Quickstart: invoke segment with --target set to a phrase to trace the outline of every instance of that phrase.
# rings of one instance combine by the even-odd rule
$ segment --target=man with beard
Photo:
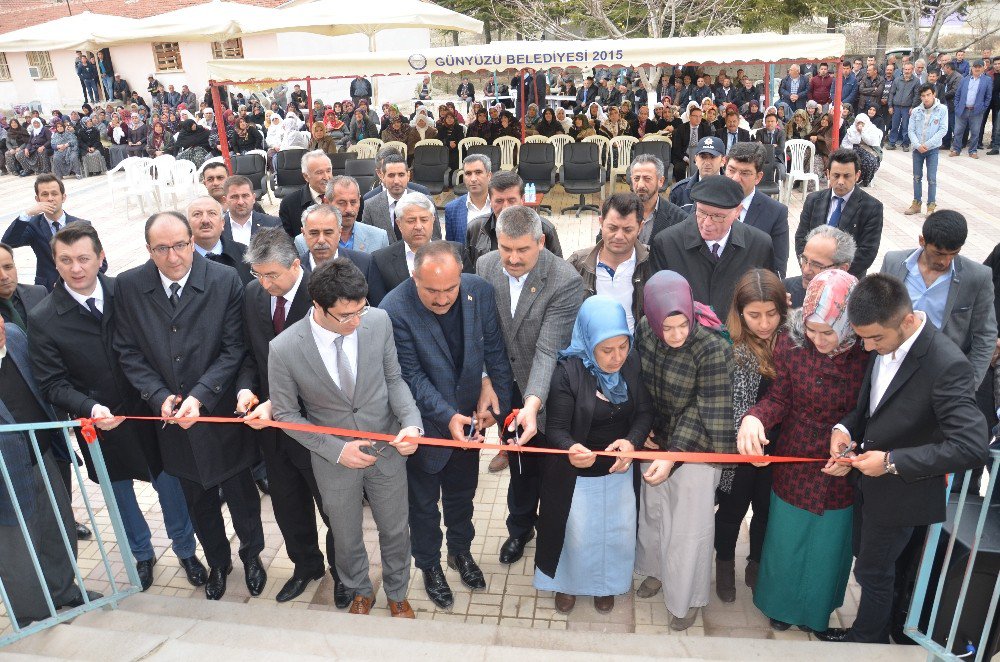
[[[634,158],[630,166],[628,176],[633,191],[639,198],[643,206],[638,234],[638,242],[648,246],[656,234],[662,230],[684,220],[687,215],[681,208],[664,198],[659,193],[665,182],[665,166],[661,159],[651,154],[640,154]]]

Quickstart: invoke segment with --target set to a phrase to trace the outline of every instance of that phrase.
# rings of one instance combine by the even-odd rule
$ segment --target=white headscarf
[[[851,126],[846,130],[844,140],[841,146],[845,148],[852,148],[857,145],[866,144],[873,147],[879,147],[881,143],[883,132],[871,123],[870,118],[864,113],[859,113]]]
[[[41,133],[43,129],[43,125],[42,121],[38,118],[32,118],[30,125],[29,131],[32,136],[36,136]]]

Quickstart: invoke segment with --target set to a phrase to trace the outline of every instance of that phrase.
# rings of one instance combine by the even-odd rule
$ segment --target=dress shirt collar
[[[853,194],[856,186],[847,193],[846,195],[840,196],[843,200],[842,213],[845,206],[846,208],[847,203]],[[833,209],[833,205],[835,205],[835,198],[838,197],[831,187],[830,199],[831,209]]]
[[[303,281],[304,277],[304,270],[300,265],[298,277],[292,287],[283,296],[289,306],[294,299],[298,289]],[[271,296],[272,301],[276,301],[276,297]]]
[[[318,344],[328,348],[333,346],[334,341],[342,335],[338,333],[328,330],[315,321],[315,315],[319,313],[314,307],[309,316],[309,320],[312,333]],[[344,336],[345,340],[349,336]]]
[[[896,349],[893,353],[885,355],[879,357],[883,365],[896,364],[901,363],[911,349],[917,338],[924,329],[927,322],[927,317],[925,313],[921,311],[914,311],[914,313],[920,320],[920,324],[914,333]]]
[[[607,274],[613,278],[616,272],[623,267],[632,266],[632,270],[634,273],[634,267],[636,263],[636,250],[634,247],[630,258],[629,258],[622,262],[614,269],[600,260],[600,251],[598,252],[596,264],[597,268],[605,270]]]
[[[741,211],[738,218],[740,222],[744,222],[753,198],[756,192],[756,188],[754,188],[749,195],[748,195],[743,199],[741,204],[742,206]]]
[[[322,194],[316,192],[311,186],[307,185],[313,204],[319,205],[323,203]]]
[[[731,228],[721,239],[713,241],[707,241],[703,240],[707,247],[710,253],[712,252],[712,244],[719,244],[719,251],[718,251],[720,258],[725,249],[731,234]]]
[[[252,222],[252,216],[253,212],[251,212],[243,222],[239,222],[233,215],[230,211],[229,215],[229,219],[231,223],[239,226],[242,228],[244,228]]]
[[[486,214],[491,213],[492,209],[491,209],[489,196],[488,195],[482,207],[477,207],[473,202],[471,196],[466,196],[466,206],[468,214],[468,219],[471,220],[475,218]]]
[[[58,222],[60,225],[60,229],[66,226],[67,216],[64,210],[61,215],[58,219],[50,219],[47,215],[43,213],[42,217],[49,226],[51,230],[53,223]]]
[[[97,307],[103,314],[104,306],[104,301],[103,288],[99,279],[95,280],[95,289],[88,295],[80,294],[72,289],[64,282],[63,284],[68,294],[83,307],[89,310],[87,303],[87,299],[94,298]]]
[[[502,272],[508,277],[510,285],[519,288],[523,287],[523,286],[531,272],[527,272],[519,278],[517,278],[509,274],[505,268],[502,268]]]
[[[3,359],[7,357],[7,352],[6,345],[2,346],[0,346],[0,364],[2,364]]]
[[[919,269],[918,261],[925,249],[923,248],[916,248],[903,262],[906,268],[909,273],[922,279],[923,277]],[[953,277],[955,273],[955,260],[952,260],[949,273],[949,277]]]
[[[196,251],[203,256],[210,254],[221,255],[223,252],[223,244],[221,238],[216,243],[209,251],[204,249],[196,243],[194,245]]]
[[[313,271],[319,266],[316,262],[314,257],[310,251],[309,256],[309,262],[310,270]],[[335,259],[339,257],[339,247],[335,249],[334,256],[330,259]]]
[[[162,272],[158,272],[162,287],[169,297],[170,295],[170,285],[175,282],[180,285],[180,290],[178,290],[178,295],[181,295],[191,274],[190,268],[187,273],[180,279],[176,281],[171,280],[165,276]]]

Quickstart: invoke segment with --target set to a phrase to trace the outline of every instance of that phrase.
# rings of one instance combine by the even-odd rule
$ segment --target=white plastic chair
[[[182,200],[186,199],[192,195],[195,189],[198,176],[197,170],[193,162],[181,159],[176,161],[173,165],[171,182],[166,191],[173,197],[175,204]]]
[[[581,142],[586,143],[593,143],[599,145],[600,155],[600,161],[602,168],[607,168],[608,156],[610,148],[610,141],[606,136],[596,135],[585,137]]]
[[[494,140],[493,145],[499,147],[501,152],[501,160],[500,169],[506,171],[513,171],[516,165],[515,155],[521,144],[517,138],[510,136],[500,136]]]
[[[204,169],[213,163],[225,163],[224,157],[220,156],[216,156],[208,158],[204,161],[200,167],[198,167],[196,171],[198,176],[200,176]]]
[[[480,137],[468,137],[458,141],[458,162],[460,167],[466,154],[466,149],[471,146],[484,146],[488,145],[487,140]]]
[[[635,144],[640,141],[634,137],[623,135],[619,135],[611,139],[609,143],[609,164],[608,195],[613,194],[617,180],[617,175],[626,176],[632,159],[632,152]]]
[[[576,142],[571,136],[564,134],[557,134],[550,137],[547,141],[554,145],[555,155],[555,164],[558,171],[563,166],[563,152],[564,146],[568,143]]]
[[[794,184],[799,181],[803,181],[803,200],[808,192],[808,182],[814,182],[817,192],[819,188],[819,176],[811,171],[806,171],[805,165],[811,158],[815,158],[815,146],[810,140],[792,139],[785,142],[785,153],[790,159],[790,163],[784,184],[784,198],[785,205],[789,202]]]
[[[172,183],[173,171],[173,167],[176,160],[174,156],[167,154],[153,158],[151,172],[152,174],[153,186],[158,208],[162,208]]]
[[[390,141],[384,143],[382,147],[392,147],[398,150],[402,155],[405,160],[407,158],[408,148],[405,142],[399,141]]]
[[[661,141],[664,142],[672,142],[669,136],[659,133],[646,133],[641,140],[641,142]]]
[[[545,143],[549,142],[548,137],[536,134],[530,135],[525,138],[525,143]]]
[[[436,139],[424,139],[415,143],[415,147],[426,146],[443,146],[443,141]]]
[[[155,198],[155,191],[151,173],[152,159],[145,157],[128,157],[120,162],[117,166],[106,173],[108,185],[110,190],[112,207],[114,207],[116,189],[122,191],[125,197],[125,207],[126,217],[128,214],[129,198],[138,198],[138,202],[141,212],[145,215],[145,196],[149,195]],[[124,182],[119,186],[115,186],[115,175],[118,171],[124,173]]]
[[[358,147],[358,158],[363,159],[374,159],[378,151],[382,148],[384,144],[382,140],[377,138],[367,138],[358,142],[356,146]]]

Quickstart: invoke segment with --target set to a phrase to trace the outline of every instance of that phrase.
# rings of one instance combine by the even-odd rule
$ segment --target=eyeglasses
[[[184,251],[191,245],[191,241],[185,241],[183,242],[179,242],[172,245],[151,247],[150,251],[161,257],[165,257],[171,250],[178,254]]]
[[[799,257],[799,262],[801,267],[809,266],[815,270],[819,271],[823,271],[834,267],[835,265],[832,264],[826,265],[821,264],[815,261],[809,259],[803,255]]]
[[[272,273],[259,273],[251,269],[250,273],[253,278],[260,280],[264,280],[274,282],[284,274]]]
[[[346,324],[352,322],[356,319],[359,319],[368,313],[371,308],[366,299],[364,306],[359,311],[343,317],[339,317],[332,314],[328,311],[324,310],[324,314],[341,324]]]
[[[706,220],[715,223],[723,223],[727,222],[729,218],[729,214],[708,214],[704,213],[697,209],[695,212],[696,217],[700,220]]]

